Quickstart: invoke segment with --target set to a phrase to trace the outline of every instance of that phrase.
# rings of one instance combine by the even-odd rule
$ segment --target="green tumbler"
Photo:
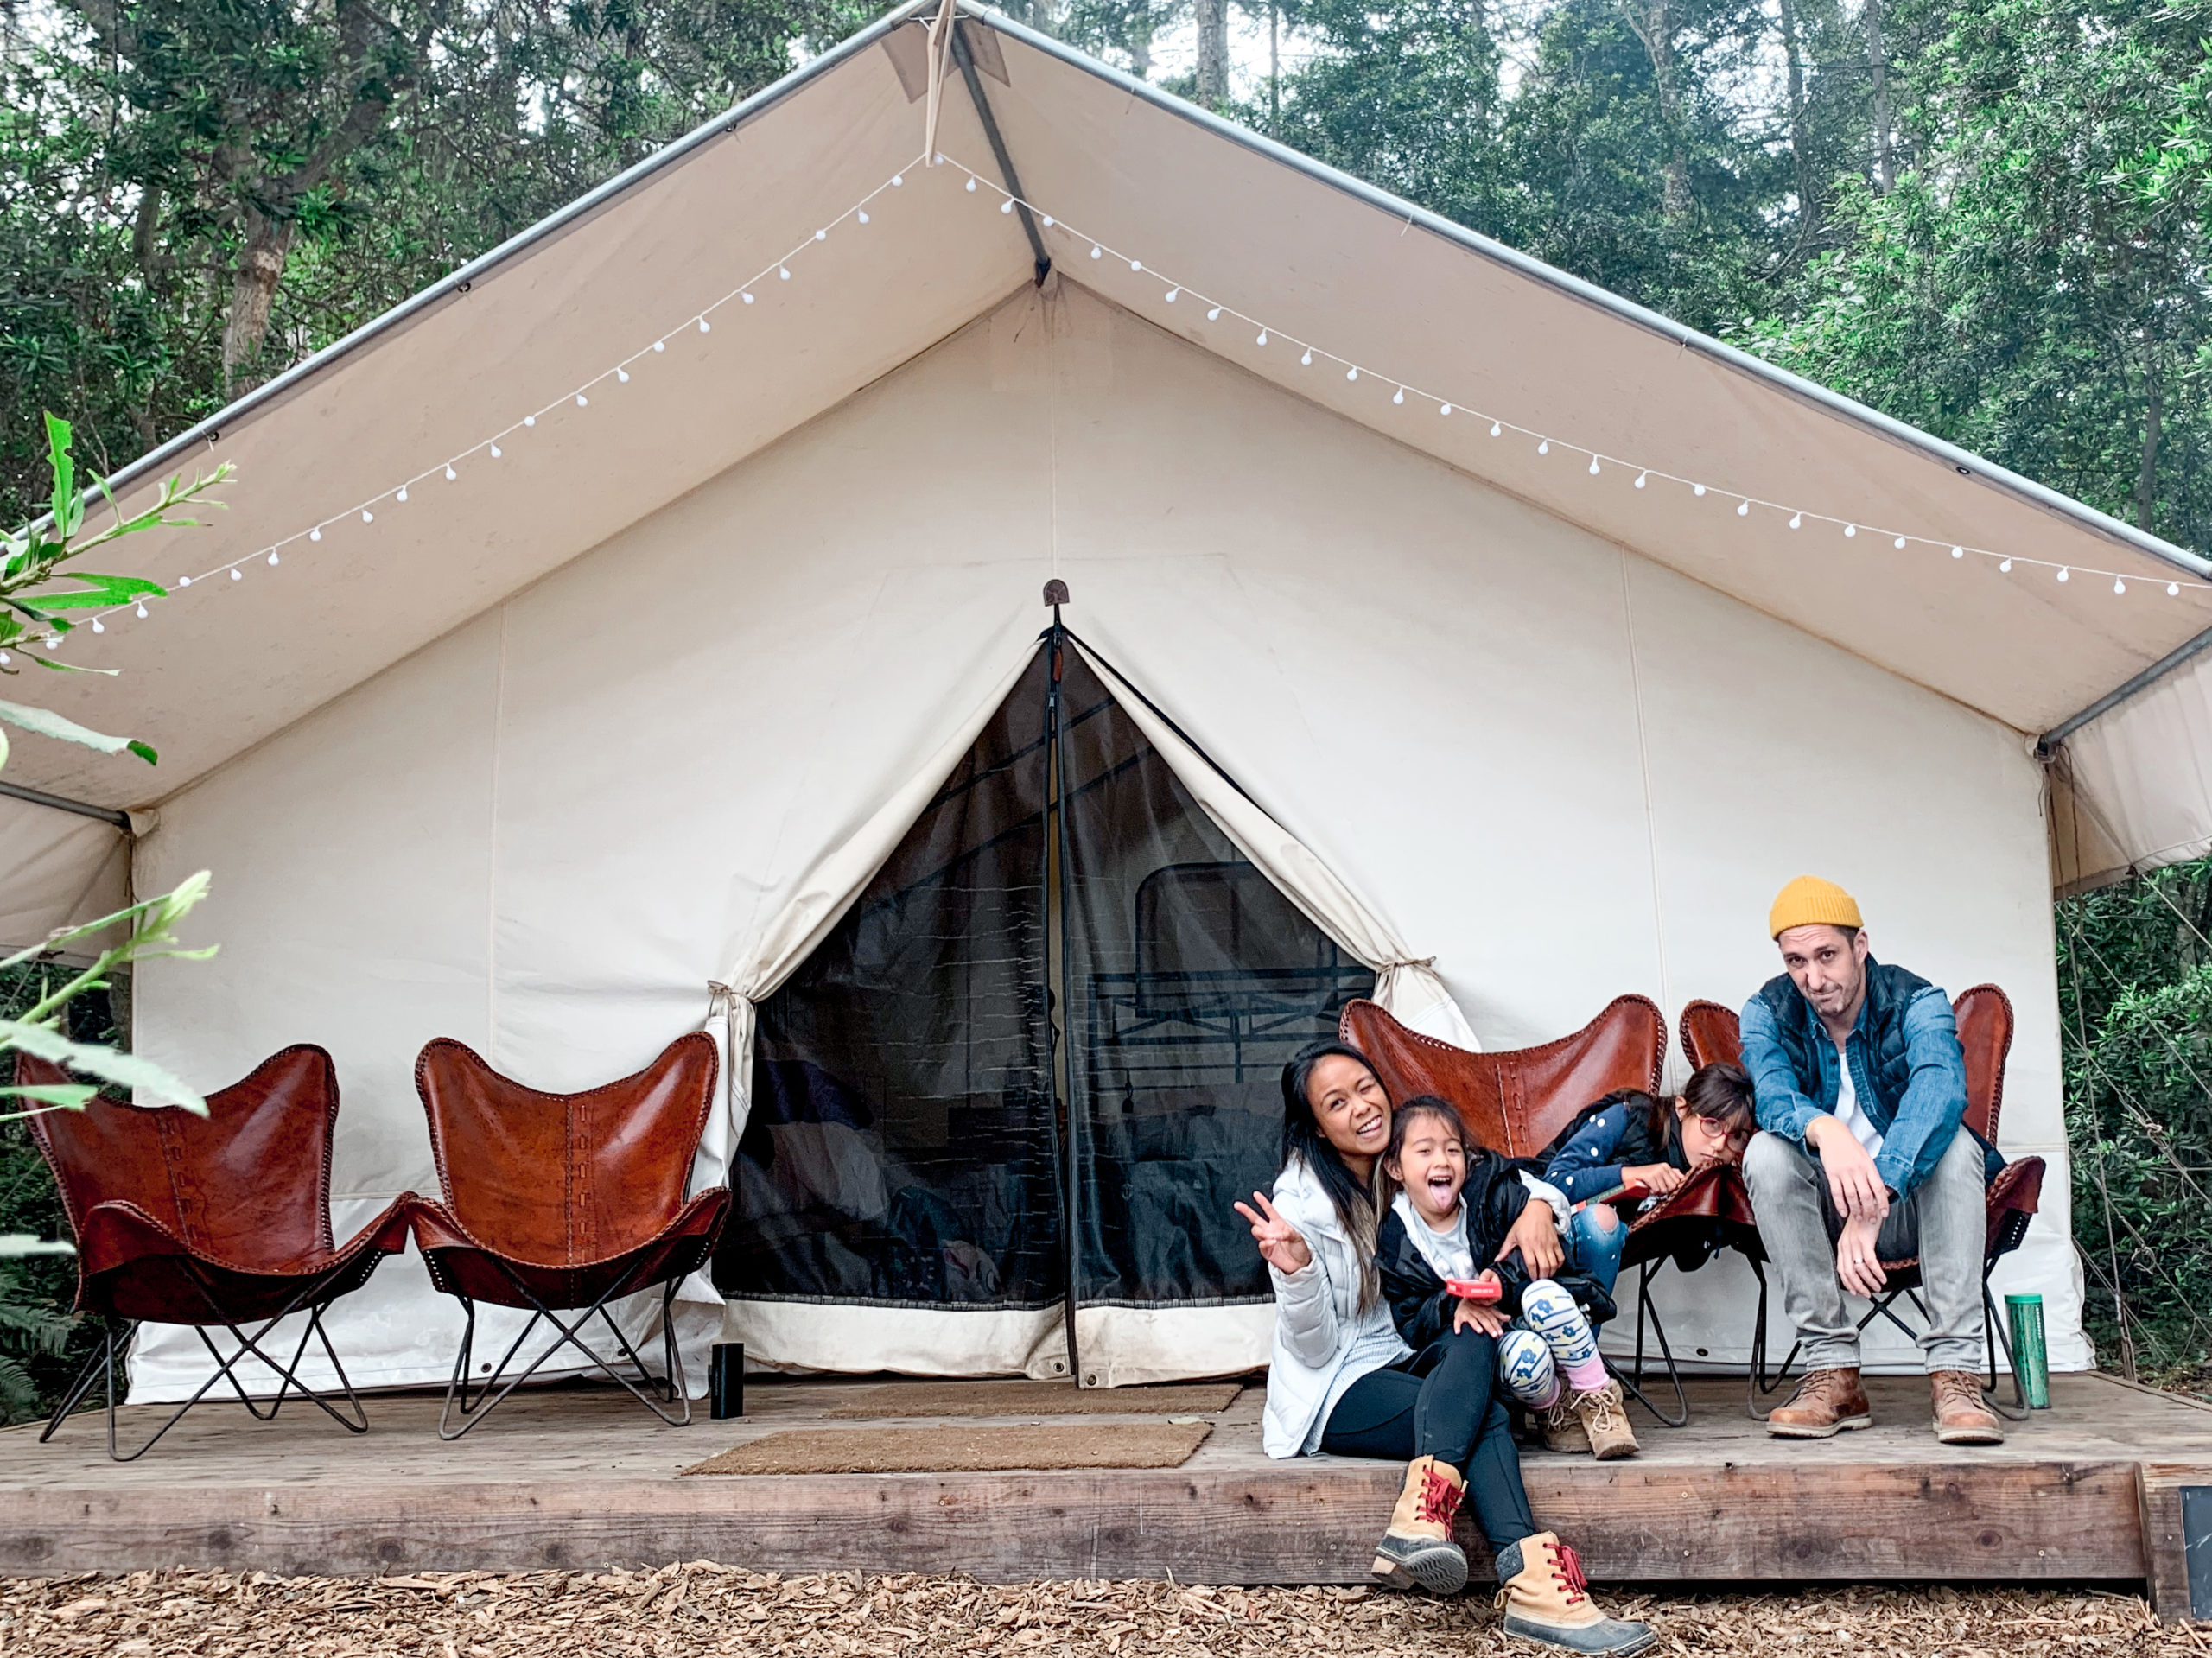
[[[2050,1409],[2049,1377],[2043,1304],[2040,1293],[2008,1293],[2005,1298],[2011,1341],[2012,1363],[2029,1408]]]

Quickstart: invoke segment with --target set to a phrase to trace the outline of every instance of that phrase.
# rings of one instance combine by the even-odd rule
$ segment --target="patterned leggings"
[[[1569,1293],[1552,1280],[1539,1280],[1529,1286],[1522,1297],[1521,1314],[1498,1341],[1500,1378],[1510,1393],[1523,1405],[1535,1409],[1547,1409],[1560,1400],[1562,1372],[1572,1382],[1586,1378],[1591,1366],[1599,1365],[1595,1334],[1585,1315]]]

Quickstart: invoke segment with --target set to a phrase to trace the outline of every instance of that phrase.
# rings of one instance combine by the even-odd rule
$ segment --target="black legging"
[[[1319,1448],[1329,1454],[1405,1462],[1427,1454],[1460,1471],[1481,1528],[1494,1553],[1537,1533],[1528,1502],[1505,1406],[1496,1395],[1497,1349],[1495,1339],[1471,1329],[1449,1333],[1422,1352],[1361,1377],[1343,1394],[1330,1414]]]

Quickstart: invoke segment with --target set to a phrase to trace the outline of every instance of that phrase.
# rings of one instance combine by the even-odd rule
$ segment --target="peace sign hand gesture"
[[[1300,1232],[1276,1210],[1267,1196],[1255,1191],[1253,1195],[1260,1212],[1240,1201],[1233,1206],[1250,1224],[1252,1234],[1261,1254],[1269,1265],[1287,1274],[1299,1272],[1312,1262],[1312,1251]]]

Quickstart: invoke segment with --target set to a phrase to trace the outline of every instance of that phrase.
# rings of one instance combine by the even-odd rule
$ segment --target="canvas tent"
[[[1147,1019],[1192,1031],[1202,975],[1306,973],[1286,1033],[1375,972],[1407,1017],[1506,1047],[1575,1029],[1616,993],[1739,1001],[1775,968],[1760,922],[1782,881],[1815,870],[1860,893],[1878,950],[1952,988],[1998,981],[2018,1008],[2003,1143],[2053,1159],[2042,1216],[1998,1281],[2044,1293],[2054,1364],[2087,1363],[2068,1220],[2050,892],[2205,850],[2212,826],[2199,638],[2212,622],[2206,567],[2187,555],[1251,137],[989,13],[968,10],[939,101],[918,17],[895,15],[130,469],[119,491],[219,458],[240,467],[218,527],[125,543],[120,569],[194,585],[67,648],[119,677],[41,683],[61,712],[159,746],[160,769],[19,741],[0,804],[11,938],[99,911],[124,869],[142,893],[208,867],[213,962],[150,967],[133,994],[139,1047],[210,1087],[296,1040],[328,1046],[340,1073],[338,1230],[434,1175],[410,1068],[426,1039],[451,1034],[537,1087],[577,1088],[629,1071],[702,1020],[741,1057],[697,1178],[733,1178],[743,1212],[730,1252],[680,1305],[688,1342],[738,1336],[764,1361],[866,1369],[1065,1371],[1110,1382],[1236,1369],[1264,1358],[1267,1306],[1208,1216],[1262,1134],[1265,1077],[1193,1039],[1154,1094],[1074,1053],[1096,1012],[1110,1053]],[[459,1320],[405,1260],[333,1319],[357,1382],[442,1380]],[[1685,1357],[1743,1363],[1749,1282],[1732,1260],[1662,1287]],[[1081,737],[1034,747],[1045,582],[1068,586],[1063,670],[1094,712]],[[197,1376],[186,1345],[148,1339],[137,1384],[157,1395]],[[932,102],[944,166],[921,166]]]

